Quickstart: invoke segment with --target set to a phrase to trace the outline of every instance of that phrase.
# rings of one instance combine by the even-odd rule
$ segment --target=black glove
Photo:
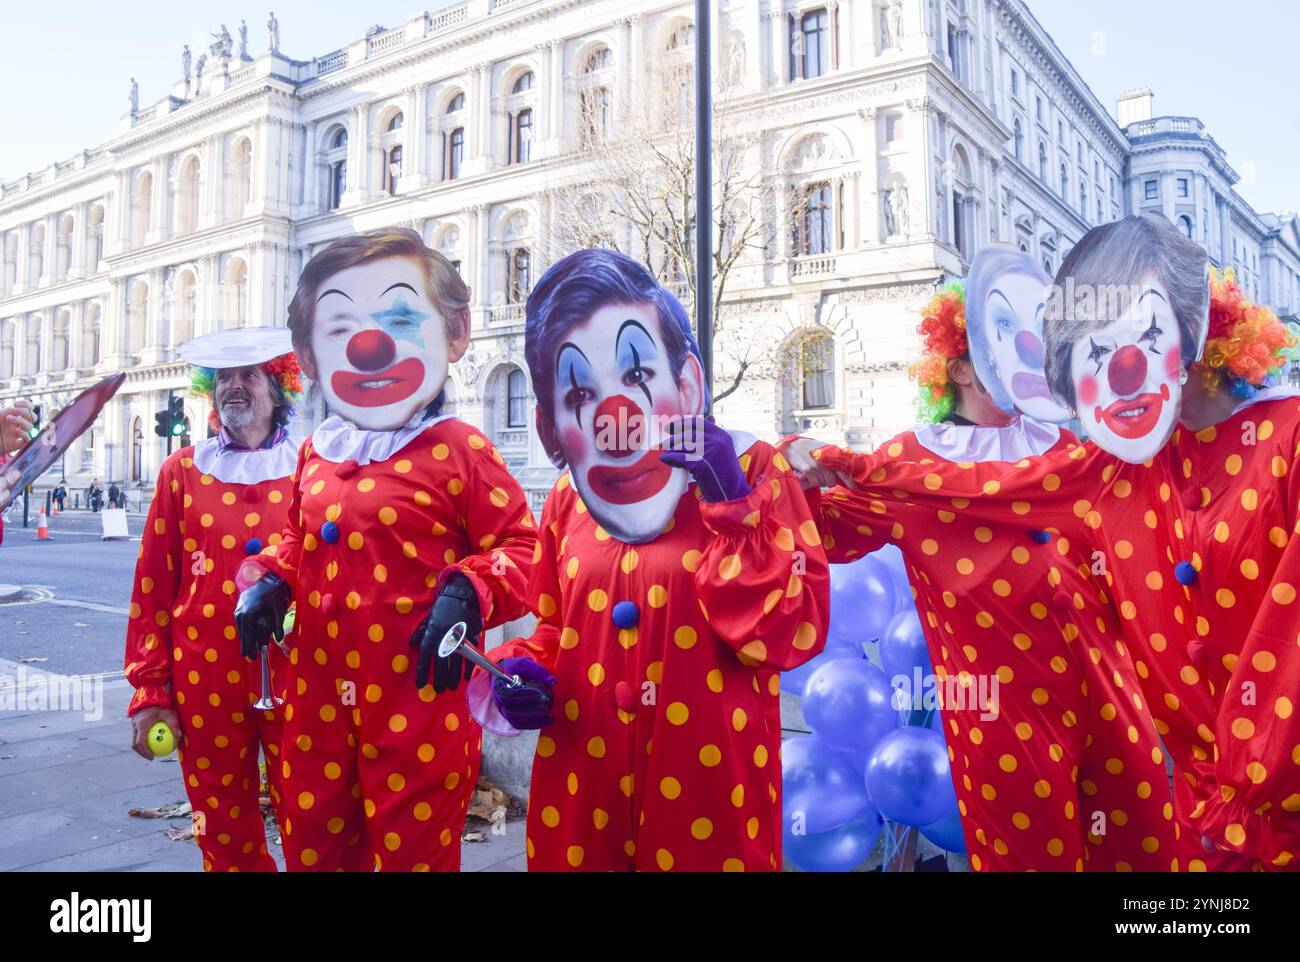
[[[482,624],[477,595],[469,579],[461,574],[452,574],[447,580],[429,612],[419,625],[410,640],[410,647],[419,649],[415,677],[416,686],[421,689],[428,683],[431,661],[433,666],[433,684],[436,692],[457,689],[462,677],[468,681],[476,665],[456,653],[445,659],[436,653],[444,636],[458,621],[466,624],[465,644],[477,645]]]
[[[267,573],[240,594],[234,613],[234,617],[243,656],[251,660],[259,657],[259,649],[268,645],[272,637],[278,642],[284,638],[284,620],[292,598],[291,588],[285,580],[272,573]]]

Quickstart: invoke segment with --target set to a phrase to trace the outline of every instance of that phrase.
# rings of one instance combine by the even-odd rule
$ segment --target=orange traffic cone
[[[48,521],[44,508],[40,507],[38,518],[37,540],[49,540],[51,536],[49,532]]]

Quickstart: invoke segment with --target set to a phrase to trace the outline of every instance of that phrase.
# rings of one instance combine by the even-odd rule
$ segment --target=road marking
[[[66,599],[51,598],[42,599],[50,604],[87,609],[102,612],[123,615],[129,614],[129,609],[89,602]]]

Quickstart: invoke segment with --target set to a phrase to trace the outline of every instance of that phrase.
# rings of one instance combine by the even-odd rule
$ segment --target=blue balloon
[[[966,854],[966,846],[959,812],[954,810],[935,822],[920,828],[921,835],[940,848],[953,853]]]
[[[899,714],[893,703],[893,691],[884,672],[864,659],[837,658],[821,666],[808,680],[803,694],[802,709],[805,719],[814,733],[830,746],[862,755],[869,753],[881,737],[898,726]]]
[[[869,803],[867,791],[859,769],[847,758],[813,735],[790,738],[782,744],[783,809],[783,831],[789,834],[814,834],[828,831],[841,825],[860,813]]]
[[[865,654],[861,645],[842,642],[828,642],[824,651],[802,665],[781,673],[780,680],[781,690],[799,696],[803,694],[808,680],[817,670],[829,662],[838,658],[851,658],[865,660]]]
[[[892,681],[897,674],[907,679],[909,686],[916,686],[915,669],[920,669],[921,679],[933,673],[929,652],[919,615],[914,608],[897,612],[887,626],[880,643],[880,658],[884,674]]]
[[[879,741],[866,768],[865,781],[870,799],[885,817],[904,824],[920,827],[935,822],[955,805],[955,792],[952,785],[947,752],[943,736],[926,727],[903,727],[887,734]]]
[[[831,605],[827,640],[859,644],[879,638],[893,614],[896,606],[894,583],[885,565],[874,557],[867,556],[845,565],[831,565]]]
[[[847,872],[859,866],[870,854],[883,830],[883,820],[876,808],[868,803],[860,814],[834,829],[814,834],[791,835],[787,824],[784,840],[784,855],[801,870],[812,872]]]

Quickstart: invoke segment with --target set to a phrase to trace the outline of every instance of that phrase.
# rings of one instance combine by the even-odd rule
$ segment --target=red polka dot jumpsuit
[[[251,707],[261,694],[261,666],[240,656],[233,620],[236,599],[235,572],[248,555],[280,542],[292,492],[292,450],[286,449],[284,476],[252,484],[226,483],[196,467],[194,446],[173,454],[163,463],[141,541],[127,631],[125,675],[137,689],[127,714],[148,706],[173,708],[183,730],[178,757],[195,818],[196,837],[206,870],[275,871],[275,862],[268,853],[258,801],[259,781],[258,748],[264,752],[271,795],[278,814],[284,814],[278,786],[283,719],[280,711],[260,711]],[[272,686],[283,695],[284,661],[277,647],[271,646]]]
[[[798,666],[823,649],[828,601],[828,569],[806,501],[786,461],[768,444],[756,443],[738,459],[754,491],[736,502],[705,503],[689,488],[663,534],[647,544],[625,544],[610,536],[589,514],[566,473],[546,501],[531,584],[539,624],[535,634],[494,649],[491,657],[530,656],[554,673],[555,723],[541,731],[533,767],[527,829],[529,870],[770,871],[781,867],[780,731],[777,671]],[[612,620],[616,606],[635,606],[636,623],[621,628]]]

